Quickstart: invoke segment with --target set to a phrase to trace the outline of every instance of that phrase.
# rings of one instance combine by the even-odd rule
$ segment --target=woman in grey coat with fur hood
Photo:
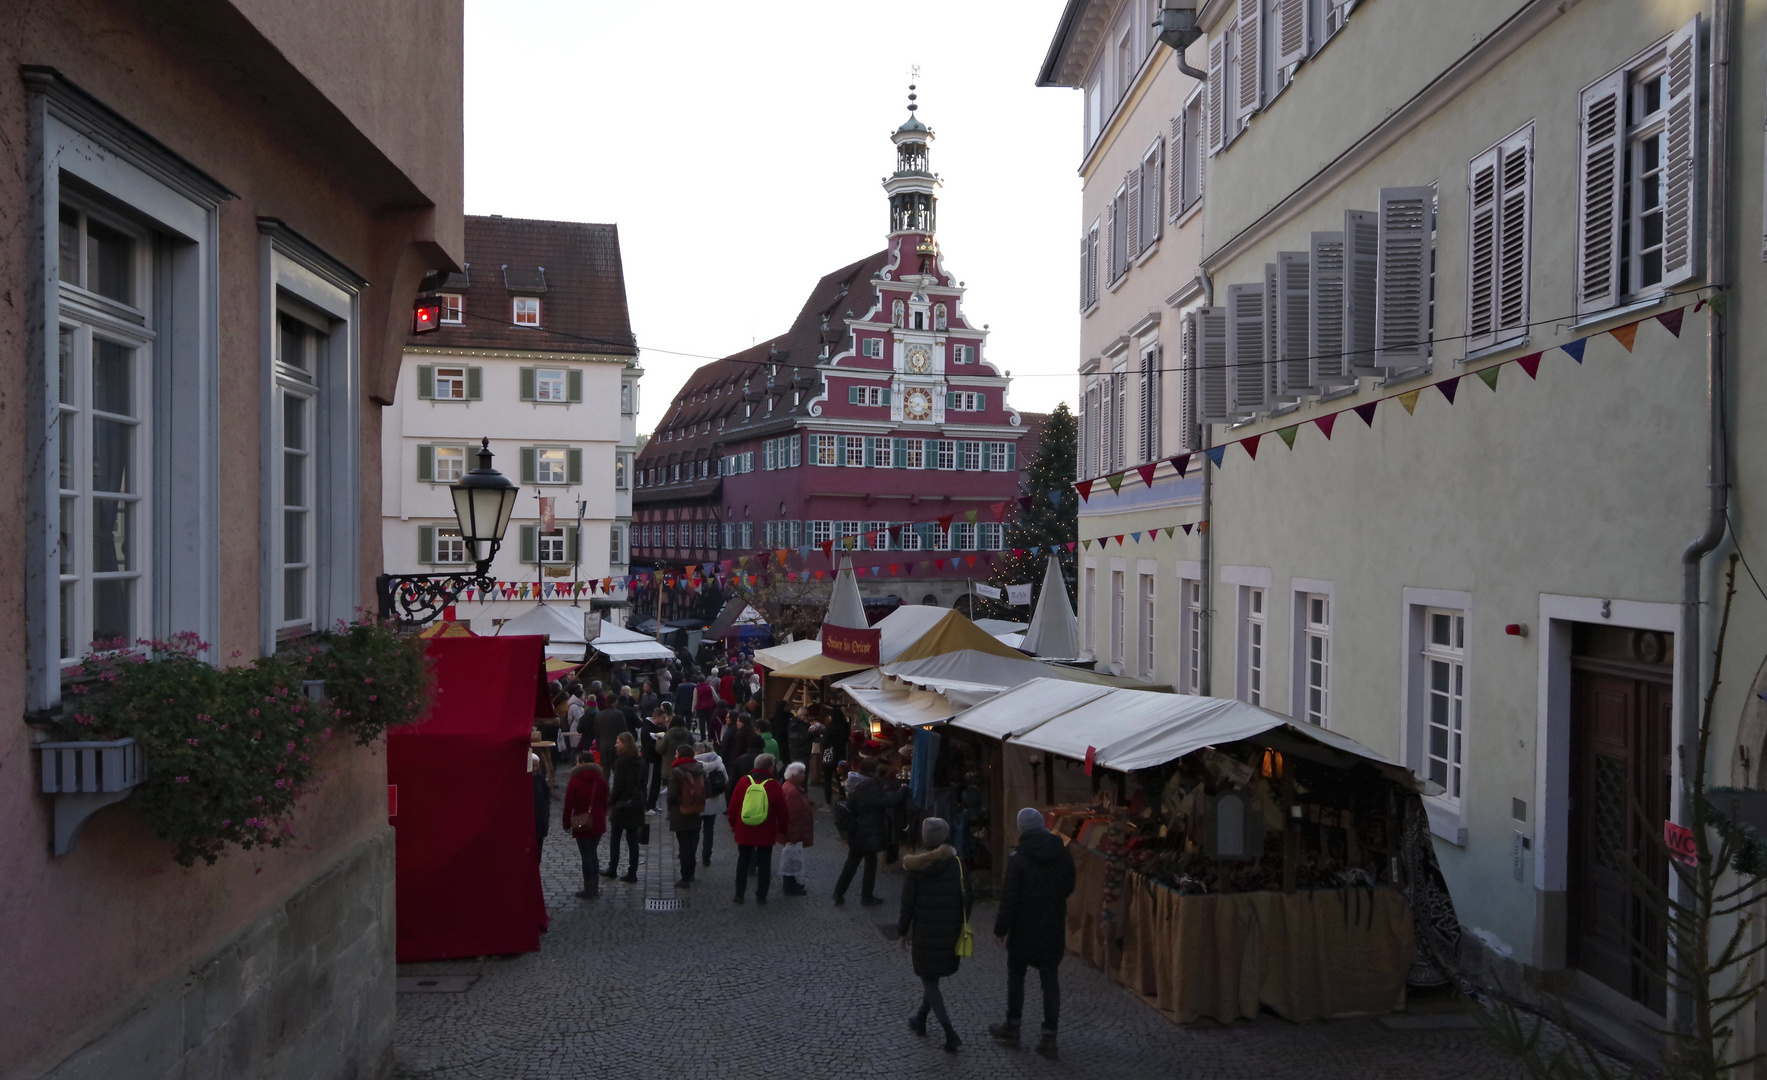
[[[962,868],[949,841],[950,827],[942,818],[926,818],[922,824],[923,852],[902,859],[905,874],[897,932],[905,950],[912,944],[913,969],[923,984],[923,999],[918,1011],[908,1022],[914,1033],[924,1036],[929,1012],[936,1016],[945,1034],[944,1050],[955,1052],[961,1043],[949,1019],[938,979],[956,974],[961,960],[956,951],[970,908],[970,898]]]

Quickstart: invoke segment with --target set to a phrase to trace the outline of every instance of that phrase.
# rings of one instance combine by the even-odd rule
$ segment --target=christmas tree
[[[1075,599],[1076,553],[1067,547],[1077,539],[1078,495],[1071,489],[1075,479],[1077,438],[1075,418],[1064,402],[1049,415],[1042,428],[1040,445],[1034,458],[1029,462],[1014,515],[1006,522],[1004,549],[995,560],[989,584],[1003,591],[999,601],[977,596],[977,616],[1029,622],[1044,577],[1049,553],[1056,552],[1068,587],[1070,604]],[[1009,584],[1032,584],[1033,606],[1012,606],[1006,591]]]

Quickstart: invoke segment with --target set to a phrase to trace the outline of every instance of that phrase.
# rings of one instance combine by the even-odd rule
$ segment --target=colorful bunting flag
[[[1116,534],[1115,539],[1119,547],[1123,547],[1124,534]]]
[[[1479,370],[1477,374],[1494,393],[1496,389],[1500,370],[1502,365],[1493,365]]]
[[[1314,421],[1326,439],[1329,441],[1334,427],[1336,418],[1338,414],[1333,413],[1319,417]]]
[[[1638,328],[1640,322],[1636,321],[1613,329],[1608,332],[1629,352],[1632,352]]]
[[[1257,451],[1261,439],[1261,435],[1255,435],[1244,439],[1240,440],[1240,444],[1246,451],[1251,459],[1255,460]]]
[[[1288,449],[1292,451],[1298,429],[1298,425],[1292,425],[1282,429],[1277,432],[1279,436],[1284,442]]]
[[[1204,455],[1218,468],[1222,466],[1226,447],[1220,446],[1207,449]]]
[[[1137,531],[1130,534],[1134,542],[1139,544],[1141,536],[1141,532]]]
[[[1182,523],[1182,529],[1187,536],[1191,534],[1194,523],[1187,523]]]
[[[1094,481],[1089,479],[1082,481],[1076,482],[1074,486],[1076,490],[1084,501],[1089,501],[1089,495]]]
[[[1443,395],[1450,405],[1454,403],[1457,392],[1460,376],[1455,376],[1435,384],[1437,388]]]
[[[1582,364],[1587,342],[1586,337],[1565,343],[1559,347],[1576,362]]]
[[[1681,328],[1686,309],[1681,307],[1659,314],[1656,318],[1674,337],[1679,338]]]
[[[978,517],[978,511],[974,509],[965,511],[966,521],[972,524],[976,522]]]
[[[1119,473],[1106,477],[1106,482],[1110,487],[1114,494],[1119,493],[1124,477],[1124,473]]]
[[[1166,528],[1166,534],[1169,539],[1174,537],[1176,531],[1176,527],[1170,526]]]
[[[1185,477],[1187,470],[1191,454],[1185,453],[1169,459],[1169,462],[1181,478]]]
[[[1353,411],[1371,428],[1377,406],[1379,402],[1376,400],[1354,407]]]
[[[1050,489],[1046,494],[1049,500],[1054,507],[1060,507],[1064,493],[1062,489]]]
[[[1398,399],[1409,415],[1414,415],[1415,407],[1420,395],[1421,390],[1414,390],[1398,395]]]
[[[1517,359],[1517,363],[1530,379],[1536,379],[1539,366],[1544,352],[1536,352]]]
[[[1154,472],[1157,466],[1157,462],[1138,466],[1136,470],[1144,481],[1144,486],[1151,488]]]

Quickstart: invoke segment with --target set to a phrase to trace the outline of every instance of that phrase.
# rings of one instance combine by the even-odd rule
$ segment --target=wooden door
[[[1573,659],[1570,938],[1570,963],[1614,989],[1660,1013],[1665,1007],[1663,985],[1658,977],[1666,957],[1666,940],[1657,907],[1639,894],[1646,890],[1640,876],[1665,888],[1668,867],[1651,838],[1659,834],[1670,809],[1672,727],[1670,681],[1661,673],[1611,662]]]

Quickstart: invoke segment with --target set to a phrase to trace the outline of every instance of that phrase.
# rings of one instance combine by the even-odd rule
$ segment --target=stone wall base
[[[267,1080],[322,1078],[378,1080],[392,1076],[395,1010],[394,834],[390,826],[350,848],[327,870],[279,906],[256,919],[214,954],[194,963],[187,972],[153,987],[116,1023],[45,1074],[44,1080]]]

